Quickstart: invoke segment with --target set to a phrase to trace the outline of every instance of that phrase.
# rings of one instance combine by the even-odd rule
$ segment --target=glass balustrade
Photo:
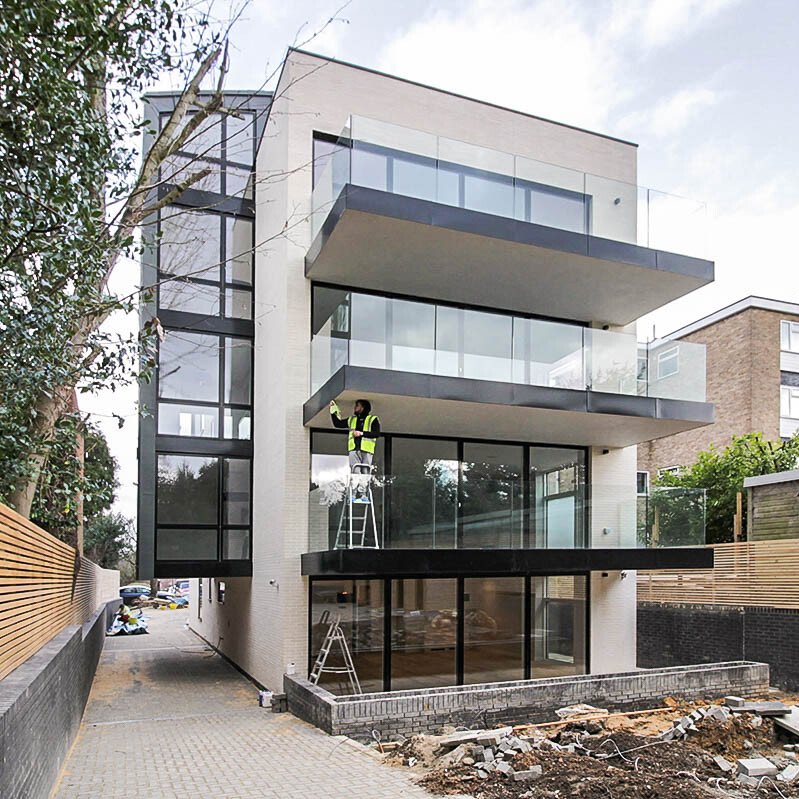
[[[352,116],[341,136],[341,147],[334,152],[315,185],[312,200],[312,236],[316,236],[344,186],[363,187],[602,238],[698,257],[706,255],[707,211],[704,203],[646,188],[624,181],[600,176],[360,116]]]
[[[309,551],[362,548],[377,549],[559,549],[700,546],[705,544],[705,491],[690,489],[656,489],[646,497],[636,496],[635,486],[582,485],[575,470],[557,469],[526,479],[509,474],[487,476],[450,461],[431,461],[425,470],[391,475],[348,475],[345,462],[337,469],[330,469],[312,479],[309,496]]]
[[[528,385],[697,401],[705,401],[705,345],[678,341],[639,345],[634,335],[564,323],[358,293],[315,286],[313,331],[311,346],[311,394],[315,393],[343,366],[348,365],[443,376],[487,380]]]

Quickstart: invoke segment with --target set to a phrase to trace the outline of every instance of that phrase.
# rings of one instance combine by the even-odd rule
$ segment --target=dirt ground
[[[473,765],[450,764],[435,736],[413,736],[387,757],[387,761],[398,767],[410,768],[419,775],[419,783],[434,795],[463,795],[481,799],[554,799],[600,797],[608,799],[706,799],[710,797],[756,797],[799,798],[799,781],[789,784],[764,777],[756,788],[739,784],[712,759],[719,754],[734,764],[738,758],[763,756],[771,759],[779,768],[798,763],[799,754],[783,750],[784,744],[799,742],[776,727],[770,718],[741,713],[724,722],[709,718],[697,723],[698,730],[685,740],[663,741],[657,736],[674,726],[674,722],[705,703],[685,704],[672,700],[664,712],[639,715],[612,715],[605,719],[573,722],[561,726],[517,728],[514,733],[535,743],[536,749],[515,755],[509,762],[517,772],[540,765],[543,775],[531,781],[518,781],[495,770],[481,777]],[[769,696],[765,698],[799,705],[796,695]],[[545,739],[561,746],[576,744],[573,754],[539,742]]]

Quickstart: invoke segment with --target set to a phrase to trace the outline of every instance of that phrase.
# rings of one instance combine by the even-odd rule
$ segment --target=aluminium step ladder
[[[373,548],[379,550],[380,546],[376,522],[372,489],[372,471],[355,471],[361,467],[356,466],[348,475],[345,491],[344,503],[340,515],[334,549]]]
[[[340,626],[341,618],[338,613],[330,624],[318,656],[311,671],[309,680],[312,684],[317,685],[322,673],[347,675],[353,693],[361,695],[362,691],[357,675],[346,638]],[[334,643],[338,643],[340,648],[344,666],[326,666],[327,659]],[[327,624],[330,618],[330,613],[326,609],[320,619],[320,624]]]

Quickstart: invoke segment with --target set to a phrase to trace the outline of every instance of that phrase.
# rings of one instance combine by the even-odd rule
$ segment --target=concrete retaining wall
[[[84,625],[65,628],[35,654],[0,681],[0,796],[4,799],[47,799],[77,733],[103,646],[107,627],[120,600],[116,600],[103,606]]]
[[[548,679],[369,694],[340,698],[300,677],[284,676],[284,687],[290,712],[332,734],[342,734],[354,737],[371,737],[371,730],[378,730],[384,740],[420,732],[434,732],[446,724],[488,727],[501,724],[548,721],[552,719],[554,709],[566,705],[585,702],[613,710],[636,709],[658,706],[667,695],[692,699],[721,696],[731,693],[748,697],[763,693],[769,686],[769,670],[767,664],[737,661],[695,666],[685,666],[601,675],[586,675]]]
[[[795,642],[799,639],[799,611],[782,608],[676,604],[645,602],[638,604],[637,619],[638,634],[637,647],[639,667],[653,668],[734,659],[762,661],[769,665],[772,685],[791,691],[799,690],[799,658]]]

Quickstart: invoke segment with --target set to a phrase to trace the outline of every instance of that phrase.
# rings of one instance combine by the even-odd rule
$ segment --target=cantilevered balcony
[[[564,323],[353,292],[318,286],[314,290],[314,334],[311,344],[311,383],[304,413],[306,426],[328,426],[328,403],[332,400],[350,401],[367,395],[378,409],[386,430],[399,433],[496,438],[547,443],[607,446],[626,446],[712,423],[713,406],[705,402],[705,346],[686,342],[670,342],[653,347],[638,344],[634,335]]]
[[[346,457],[339,457],[334,467],[329,457],[322,473],[314,475],[309,496],[309,534],[307,554],[303,556],[303,573],[314,575],[429,571],[440,575],[474,573],[528,574],[629,569],[690,568],[712,565],[712,553],[705,549],[705,491],[689,490],[654,495],[652,502],[659,509],[654,526],[650,515],[642,514],[633,486],[584,485],[582,466],[568,460],[567,450],[537,450],[547,457],[531,465],[527,478],[504,465],[431,459],[412,471],[389,475],[347,475]]]
[[[306,259],[306,273],[311,279],[415,296],[579,320],[593,320],[621,326],[714,280],[714,263],[705,260],[705,205],[620,181],[360,117],[353,117],[313,192],[312,243]]]

